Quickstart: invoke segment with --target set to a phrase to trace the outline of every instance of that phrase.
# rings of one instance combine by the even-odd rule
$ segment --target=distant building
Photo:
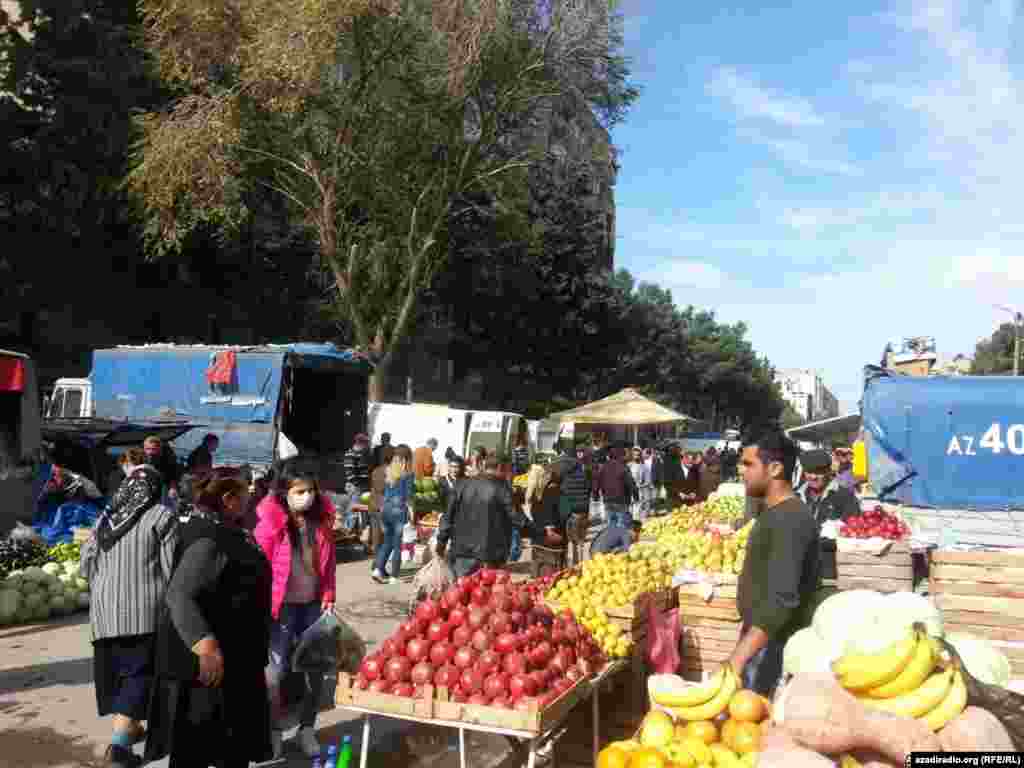
[[[781,369],[776,372],[775,380],[783,397],[800,417],[806,421],[816,421],[839,416],[839,401],[827,387],[819,372],[808,369]]]

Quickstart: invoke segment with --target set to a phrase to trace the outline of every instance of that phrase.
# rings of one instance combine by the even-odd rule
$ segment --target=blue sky
[[[887,341],[913,335],[935,335],[940,356],[973,352],[975,342],[1009,317],[993,307],[997,302],[1024,305],[1024,74],[1018,1],[899,0],[892,2],[685,3],[674,0],[624,0],[626,48],[644,93],[614,138],[622,153],[617,189],[617,266],[671,289],[676,302],[714,309],[723,322],[747,321],[753,345],[777,366],[818,368],[838,398],[852,406],[859,398],[862,366],[877,362]]]

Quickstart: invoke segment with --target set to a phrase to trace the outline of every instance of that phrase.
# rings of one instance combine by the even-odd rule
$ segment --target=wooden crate
[[[459,721],[471,724],[488,726],[537,734],[545,733],[564,719],[582,699],[591,692],[592,684],[590,680],[581,680],[557,699],[549,706],[540,711],[534,707],[528,711],[511,710],[502,708],[457,703],[448,699],[448,690],[442,687],[437,690],[437,698],[434,704],[434,717],[439,720]]]
[[[1014,676],[1024,675],[1024,551],[955,551],[933,550],[929,557],[929,589],[933,600],[942,611],[946,631],[968,633],[989,639],[1008,657]]]
[[[705,599],[701,584],[687,584],[678,588],[677,593],[681,619],[684,625],[696,618],[706,618],[724,622],[740,622],[740,617],[736,605],[737,584],[738,578],[732,574],[716,574],[711,577],[717,582],[710,599]]]
[[[680,620],[682,625],[681,662],[680,675],[686,679],[700,681],[706,673],[711,672],[729,659],[740,636],[742,623],[735,607],[735,598],[719,599],[716,594],[704,610],[688,611],[690,601],[702,600],[681,590],[680,599]],[[731,604],[731,609],[720,604],[727,602]]]
[[[913,561],[909,546],[906,542],[893,542],[883,555],[836,551],[837,586],[839,590],[866,589],[887,593],[906,591],[913,591],[914,585]]]
[[[353,677],[345,673],[339,673],[335,693],[335,704],[341,706],[355,706],[386,714],[401,715],[429,719],[435,716],[434,686],[427,686],[427,697],[416,699],[360,690],[355,686]]]

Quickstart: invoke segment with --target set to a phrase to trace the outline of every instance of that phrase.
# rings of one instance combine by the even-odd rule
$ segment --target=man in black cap
[[[840,484],[834,475],[830,452],[823,450],[811,450],[802,452],[800,459],[802,470],[802,482],[798,492],[819,525],[830,520],[846,521],[850,517],[860,514],[860,505],[855,495]]]

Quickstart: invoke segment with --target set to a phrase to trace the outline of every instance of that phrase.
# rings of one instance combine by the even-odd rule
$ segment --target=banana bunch
[[[938,731],[962,712],[967,705],[967,689],[959,668],[945,663],[939,642],[928,635],[922,625],[916,625],[903,637],[878,653],[848,654],[833,662],[832,671],[842,686],[853,693],[868,709],[905,717],[917,718],[933,731]]]
[[[726,710],[733,696],[739,688],[739,680],[730,666],[726,665],[700,686],[693,686],[675,691],[656,692],[651,695],[655,703],[668,709],[676,720],[693,721],[711,720]]]

